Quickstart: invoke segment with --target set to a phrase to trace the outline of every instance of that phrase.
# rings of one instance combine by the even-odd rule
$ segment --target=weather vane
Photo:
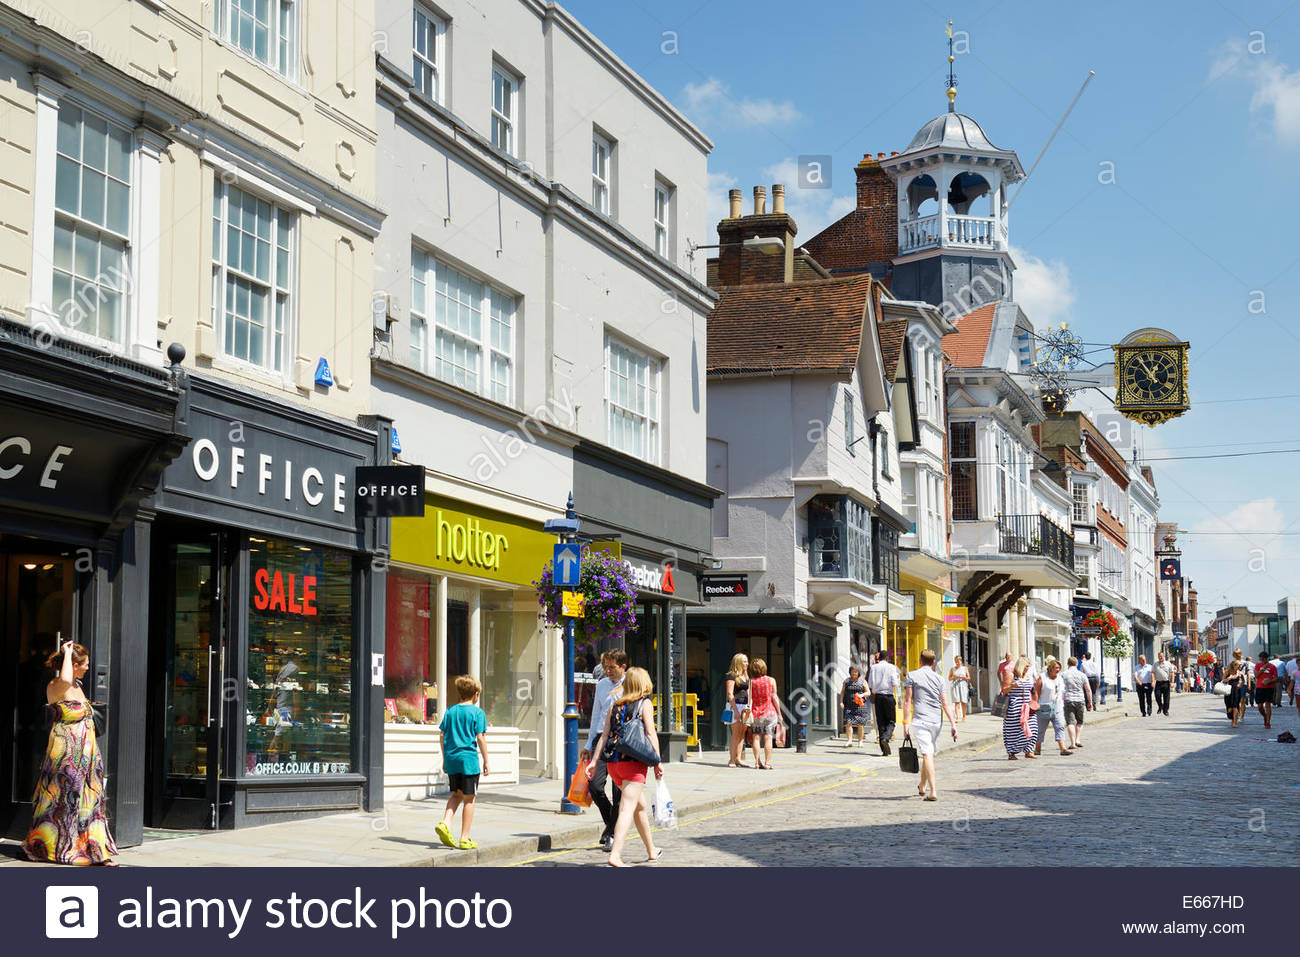
[[[954,46],[953,21],[949,19],[946,33],[948,40],[948,60],[949,68],[946,91],[949,102],[949,112],[955,112],[956,87],[957,83],[954,73]]]

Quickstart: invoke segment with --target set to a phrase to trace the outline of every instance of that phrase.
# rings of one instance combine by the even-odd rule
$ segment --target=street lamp
[[[561,813],[580,814],[584,810],[568,799],[569,785],[577,769],[578,757],[578,728],[579,714],[576,703],[575,672],[575,619],[567,616],[565,624],[565,676],[566,704],[563,716],[565,728],[565,771],[562,782]],[[576,544],[580,523],[576,515],[573,495],[570,491],[567,502],[565,519],[548,519],[544,524],[544,531],[558,536],[562,544]],[[553,567],[553,576],[558,572],[558,561]]]

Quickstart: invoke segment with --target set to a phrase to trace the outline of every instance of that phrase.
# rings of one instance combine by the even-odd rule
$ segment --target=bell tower
[[[1012,276],[1015,266],[1009,251],[1007,187],[1024,178],[1025,172],[1015,152],[994,146],[976,120],[956,111],[957,82],[954,72],[952,21],[948,25],[947,111],[923,125],[903,152],[878,162],[897,187],[898,248],[890,289],[897,298],[925,301],[942,307],[949,303],[953,316],[961,315],[985,303],[1013,297]]]

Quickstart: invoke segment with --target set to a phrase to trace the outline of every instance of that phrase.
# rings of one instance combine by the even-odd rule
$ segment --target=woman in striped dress
[[[1029,703],[1032,698],[1035,681],[1027,675],[1030,664],[1028,657],[1020,656],[1013,668],[1004,672],[1002,692],[1008,696],[1003,722],[1003,741],[1009,760],[1016,760],[1022,752],[1027,758],[1037,758],[1034,752],[1037,736],[1037,722],[1035,716],[1029,713]]]

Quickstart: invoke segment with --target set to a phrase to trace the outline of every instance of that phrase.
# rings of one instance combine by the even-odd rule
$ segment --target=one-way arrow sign
[[[553,585],[564,588],[578,587],[580,579],[580,558],[577,546],[569,544],[558,544],[554,546],[553,567]]]

